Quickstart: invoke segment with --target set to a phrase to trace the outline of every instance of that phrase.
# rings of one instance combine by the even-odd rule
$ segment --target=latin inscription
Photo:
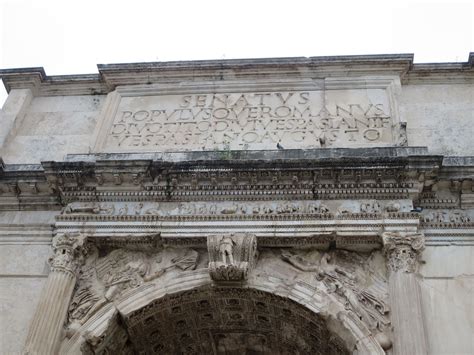
[[[345,146],[360,146],[381,143],[391,143],[391,131],[392,123],[389,106],[384,97],[378,102],[373,102],[362,95],[352,95],[356,100],[352,102],[347,100],[347,92],[335,93],[330,97],[322,91],[299,91],[294,92],[242,93],[149,96],[141,97],[126,97],[122,99],[107,136],[107,144],[122,149],[158,150],[255,149],[298,148]]]

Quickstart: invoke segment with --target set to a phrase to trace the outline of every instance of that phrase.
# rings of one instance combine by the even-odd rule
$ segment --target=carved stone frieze
[[[422,225],[425,226],[442,228],[463,227],[473,227],[474,225],[471,215],[472,211],[454,210],[425,210],[422,214]]]
[[[114,204],[98,204],[94,203],[76,204],[73,203],[66,206],[63,210],[62,214],[78,214],[80,215],[87,214],[113,215],[115,211],[115,207]]]
[[[332,201],[310,200],[284,200],[282,201],[266,201],[228,202],[220,201],[198,202],[130,202],[98,203],[74,202],[67,205],[57,220],[80,220],[85,218],[92,219],[106,219],[110,216],[131,218],[149,218],[155,216],[161,218],[204,216],[211,218],[245,218],[252,219],[264,217],[285,216],[302,216],[306,215],[326,217],[343,216],[352,214],[367,215],[408,212],[413,208],[410,200],[397,200],[382,202],[375,200],[360,200]]]
[[[257,241],[255,235],[249,234],[222,234],[208,236],[207,242],[209,257],[209,270],[211,278],[215,281],[243,281],[247,279],[249,273],[253,268],[256,262],[257,256]]]
[[[75,235],[67,233],[56,235],[53,239],[52,246],[54,255],[48,259],[52,270],[55,271],[61,271],[75,274],[83,261],[84,256],[86,252],[85,244],[87,239],[87,236],[83,234],[77,234]]]
[[[383,243],[383,250],[386,257],[389,270],[393,272],[402,272],[411,273],[416,271],[418,266],[422,251],[424,250],[425,242],[425,238],[423,234],[419,233],[395,232],[383,232],[381,236]]]

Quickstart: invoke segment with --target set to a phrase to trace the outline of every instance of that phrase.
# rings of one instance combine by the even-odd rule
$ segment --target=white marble
[[[95,141],[93,132],[105,99],[105,95],[93,95],[36,97],[29,101],[25,99],[21,101],[26,107],[15,105],[13,96],[10,105],[5,105],[3,117],[11,117],[12,124],[3,127],[6,144],[0,153],[6,163],[37,163],[43,160],[62,160],[66,154],[89,153],[92,149],[114,151],[163,151],[231,149],[276,149],[277,142],[286,149],[299,148],[380,146],[397,143],[397,133],[390,127],[401,121],[407,121],[408,144],[414,146],[428,146],[431,152],[438,154],[457,155],[473,154],[474,150],[470,144],[470,123],[474,117],[474,108],[473,86],[464,84],[440,85],[425,85],[411,84],[401,86],[401,94],[393,95],[382,89],[334,89],[326,91],[292,90],[290,85],[286,91],[244,93],[236,91],[232,94],[206,92],[130,97],[124,93],[110,111],[103,113],[101,119],[111,121],[100,129],[99,142]],[[365,133],[368,128],[361,124],[371,118],[380,117],[380,127]],[[298,111],[304,111],[308,106],[315,117],[310,119],[308,111],[301,116]],[[323,107],[327,107],[331,120],[324,119]],[[10,106],[16,106],[15,115],[7,113]],[[236,111],[239,119],[229,119]],[[226,95],[230,95],[226,103],[222,103]],[[164,118],[174,112],[173,117]]]
[[[35,97],[24,111],[24,115],[16,130],[10,132],[8,141],[0,151],[0,155],[6,163],[37,163],[50,160],[63,160],[66,154],[73,153],[88,153],[90,149],[90,139],[95,128],[98,112],[105,97],[98,95],[92,96],[65,96]]]
[[[436,278],[424,279],[421,284],[423,312],[428,339],[428,344],[429,354],[436,355],[443,355],[450,354],[465,355],[474,354],[474,277],[471,273],[470,277],[461,275],[455,278]]]
[[[31,277],[15,278],[0,278],[0,354],[21,354],[23,349],[29,325],[31,321],[37,305],[42,288],[47,278],[29,278]]]
[[[434,154],[457,155],[474,155],[474,147],[472,140],[474,113],[474,85],[458,84],[450,85],[404,85],[400,99],[400,111],[401,119],[407,122],[408,145],[419,146],[428,146],[430,151]]]
[[[31,277],[33,275],[46,275],[49,271],[49,267],[47,263],[47,259],[51,254],[51,247],[47,244],[40,245],[30,244],[22,245],[2,245],[0,248],[0,278],[7,276],[10,277],[14,275],[18,275]]]
[[[461,247],[452,245],[454,246],[447,246],[427,247],[423,254],[423,262],[420,272],[425,278],[452,278],[465,276],[468,277],[474,277],[474,246],[465,246]]]
[[[439,247],[427,247],[422,257],[425,262],[420,271],[423,277],[421,281],[422,301],[425,326],[428,336],[429,354],[474,354],[474,254],[474,246],[447,246]]]
[[[30,104],[33,98],[33,92],[29,89],[21,89],[17,90],[12,90],[3,106],[0,110],[0,148],[8,144],[9,139],[17,134],[17,130],[21,125],[26,112],[30,109]]]
[[[261,183],[290,191],[303,183],[299,174],[256,176],[244,181],[226,174],[170,175],[152,170],[149,175],[119,170],[128,164],[101,161],[94,169],[67,176],[44,163],[45,173],[36,166],[12,166],[64,160],[68,154],[82,154],[68,161],[114,159],[106,153],[205,151],[223,161],[232,159],[231,150],[265,150],[254,156],[279,156],[277,149],[325,149],[320,155],[337,164],[338,151],[326,148],[423,146],[433,155],[474,156],[472,140],[474,113],[474,93],[472,61],[444,70],[441,64],[417,67],[406,55],[374,58],[283,59],[235,62],[235,69],[225,63],[138,64],[99,67],[101,75],[47,78],[35,69],[3,74],[10,95],[0,114],[0,156],[7,165],[0,168],[0,207],[13,209],[0,213],[0,354],[21,354],[30,326],[30,348],[53,354],[60,341],[71,343],[63,349],[79,349],[81,340],[67,313],[75,282],[75,271],[69,280],[62,273],[50,278],[39,308],[40,292],[51,272],[47,262],[50,255],[52,234],[84,232],[100,246],[109,242],[108,248],[144,248],[151,241],[138,242],[132,238],[161,236],[168,244],[164,253],[153,262],[143,259],[143,273],[135,275],[136,262],[124,265],[122,288],[128,288],[127,271],[141,284],[140,289],[121,294],[118,286],[107,291],[79,326],[84,331],[109,328],[110,315],[101,306],[115,297],[123,316],[165,295],[209,284],[209,255],[199,241],[214,233],[255,232],[259,254],[249,257],[253,268],[238,264],[249,287],[291,299],[328,318],[328,328],[344,338],[349,350],[356,347],[363,353],[393,353],[410,353],[409,349],[436,354],[474,354],[474,267],[472,181],[470,159],[459,160],[470,167],[457,169],[452,158],[440,166],[436,157],[417,157],[393,172],[381,167],[379,175],[361,164],[361,174],[343,176],[338,170],[323,169],[324,175],[303,176],[304,184],[328,184],[306,190],[307,196],[285,194],[281,191],[253,189]],[[398,270],[388,278],[385,256],[379,250],[363,256],[354,253],[380,248],[378,237],[383,233],[425,233],[426,245],[419,270],[409,274]],[[165,269],[163,262],[174,261],[169,244],[189,249],[182,236],[199,250],[193,266],[199,270]],[[269,237],[286,238],[284,243],[299,243],[294,237],[329,238],[314,249],[304,241],[282,250],[269,242]],[[167,201],[148,197],[148,192],[175,189],[180,192]],[[78,284],[86,294],[104,280],[103,275],[88,291],[88,274],[78,274]],[[426,149],[379,149],[376,153],[405,154]],[[411,254],[407,249],[395,255],[389,269]],[[61,339],[64,320],[69,322],[68,339]],[[207,193],[213,189],[220,194],[225,183],[225,198]],[[386,186],[376,191],[370,186],[381,181]],[[234,193],[229,184],[237,185],[243,194]],[[64,250],[57,249],[58,259],[66,258]],[[101,193],[88,201],[91,191]],[[421,205],[421,213],[409,213]],[[369,248],[361,248],[369,239]]]
[[[159,95],[151,91],[149,96],[139,95],[130,87],[127,92],[118,91],[109,95],[100,119],[104,122],[99,131],[95,149],[99,151],[146,151],[217,150],[276,149],[278,144],[286,149],[332,147],[357,147],[382,146],[394,143],[393,129],[398,123],[397,110],[390,105],[393,100],[391,90],[369,87],[360,89],[347,77],[346,89],[304,90],[289,86],[293,90],[262,92],[239,92],[231,89],[238,84],[227,83],[229,92],[203,92],[189,95],[189,88],[178,94],[169,95],[166,91]],[[216,89],[221,90],[222,84],[216,82]]]

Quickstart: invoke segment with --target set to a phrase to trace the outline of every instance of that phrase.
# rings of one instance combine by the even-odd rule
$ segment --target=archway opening
[[[330,330],[325,319],[302,305],[290,299],[262,291],[249,288],[207,286],[162,297],[123,317],[123,322],[129,337],[128,341],[136,354],[184,354],[247,355],[310,354],[346,354],[350,353],[341,337]]]

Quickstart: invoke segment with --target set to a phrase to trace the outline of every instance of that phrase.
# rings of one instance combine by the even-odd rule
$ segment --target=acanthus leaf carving
[[[62,271],[71,273],[75,275],[83,260],[86,250],[85,244],[87,240],[87,236],[84,234],[79,234],[75,235],[67,233],[62,233],[55,236],[52,243],[53,251],[54,255],[48,260],[53,271]]]
[[[396,232],[384,232],[381,234],[383,245],[383,251],[387,258],[387,264],[390,271],[395,272],[402,272],[411,273],[416,271],[418,266],[421,254],[424,249],[425,241],[424,235],[420,233]]]

